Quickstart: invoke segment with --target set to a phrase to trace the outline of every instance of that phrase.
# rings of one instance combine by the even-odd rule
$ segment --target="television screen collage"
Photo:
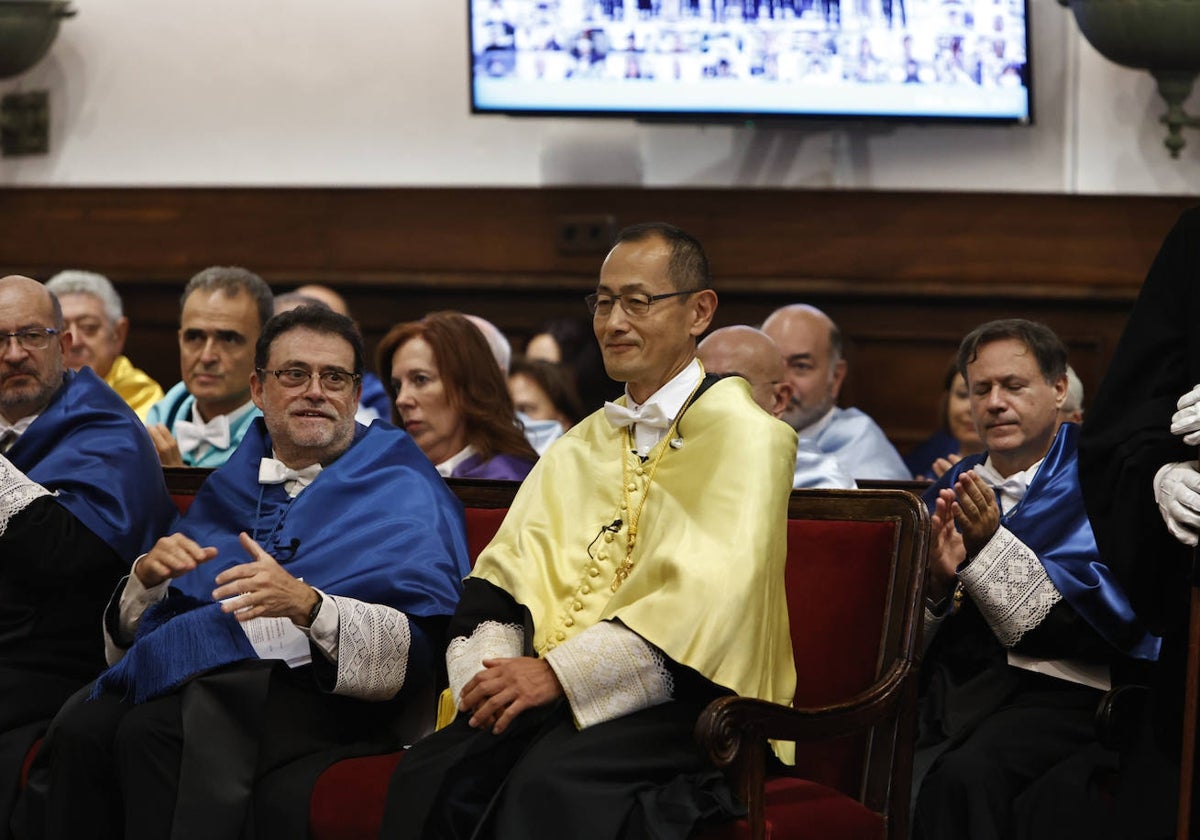
[[[1027,123],[1031,116],[1025,0],[470,0],[473,109],[478,112],[652,116],[704,116],[744,119],[798,116],[984,120]]]

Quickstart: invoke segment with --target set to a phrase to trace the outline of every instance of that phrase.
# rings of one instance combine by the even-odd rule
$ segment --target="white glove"
[[[1178,399],[1177,411],[1172,417],[1170,429],[1171,433],[1177,435],[1183,435],[1183,442],[1190,446],[1200,445],[1200,385],[1198,385]]]
[[[1196,546],[1200,535],[1200,473],[1197,461],[1165,464],[1156,474],[1154,482],[1155,498],[1168,529],[1175,538],[1185,545]]]

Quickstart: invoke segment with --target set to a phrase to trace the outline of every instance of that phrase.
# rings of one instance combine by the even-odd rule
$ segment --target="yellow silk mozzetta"
[[[164,397],[164,393],[160,385],[143,371],[134,367],[127,357],[120,355],[115,358],[105,381],[134,411],[140,419],[145,420],[150,408]]]
[[[796,686],[784,590],[787,504],[794,468],[796,433],[753,403],[745,380],[730,377],[714,384],[685,409],[673,430],[642,460],[629,451],[627,435],[596,412],[568,432],[543,455],[521,487],[496,537],[480,556],[472,574],[503,588],[530,611],[534,626],[534,649],[541,655],[599,621],[617,619],[673,659],[741,695],[790,704]],[[630,512],[640,512],[636,544],[626,563]],[[613,587],[623,563],[629,574]]]

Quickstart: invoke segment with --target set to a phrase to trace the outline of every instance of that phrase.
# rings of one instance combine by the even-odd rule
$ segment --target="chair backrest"
[[[180,514],[185,513],[190,506],[196,494],[208,476],[214,470],[210,468],[189,467],[163,467],[164,477],[168,491]]]
[[[446,483],[463,504],[470,558],[472,566],[481,552],[492,539],[507,513],[521,482],[450,478]]]
[[[916,673],[929,519],[923,503],[911,493],[898,490],[799,490],[792,493],[789,508],[786,584],[791,634],[798,680],[795,707],[814,709],[842,702],[866,690],[898,664],[912,664],[901,689],[910,695],[898,714],[879,721],[861,733],[828,741],[797,744],[797,773],[837,789],[886,814],[891,794],[908,795],[915,719]],[[897,783],[896,770],[905,778]]]

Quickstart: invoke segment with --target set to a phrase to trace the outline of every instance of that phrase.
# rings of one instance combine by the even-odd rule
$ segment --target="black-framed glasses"
[[[355,383],[362,378],[362,375],[339,369],[329,369],[318,371],[314,371],[298,368],[288,368],[271,370],[258,369],[258,373],[271,373],[283,388],[290,390],[294,390],[307,387],[315,375],[318,379],[321,389],[327,393],[342,393],[352,388]]]
[[[592,315],[605,318],[609,316],[615,303],[619,302],[621,307],[627,315],[634,317],[644,316],[648,313],[653,303],[661,300],[696,293],[697,288],[656,295],[649,295],[642,293],[629,293],[617,295],[597,292],[587,295],[584,300]]]
[[[48,347],[52,337],[60,333],[59,329],[49,328],[31,328],[12,332],[0,332],[0,336],[3,340],[4,346],[7,347],[8,341],[15,338],[19,346],[26,350],[42,350]]]

